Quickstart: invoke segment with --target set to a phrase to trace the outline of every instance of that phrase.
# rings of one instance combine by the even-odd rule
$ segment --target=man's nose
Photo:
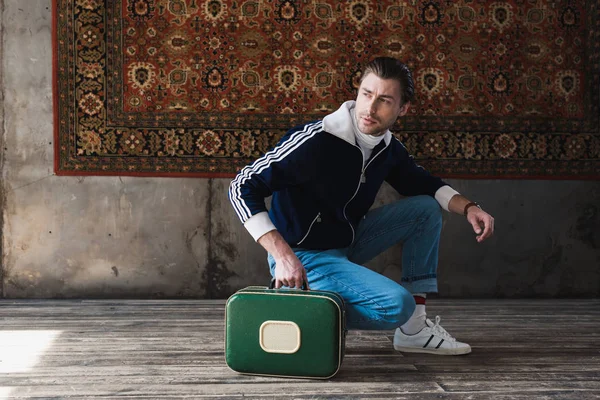
[[[373,99],[369,105],[368,110],[370,115],[374,115],[376,112],[376,103]]]

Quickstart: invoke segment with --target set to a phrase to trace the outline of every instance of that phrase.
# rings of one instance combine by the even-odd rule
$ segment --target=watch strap
[[[481,205],[480,207],[479,204],[475,202],[470,202],[466,204],[463,211],[463,214],[466,218],[468,210],[468,209],[473,206],[475,206],[481,209]]]

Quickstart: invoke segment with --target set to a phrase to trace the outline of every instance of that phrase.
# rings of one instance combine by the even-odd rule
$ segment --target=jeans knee
[[[422,215],[427,218],[427,222],[433,226],[439,225],[440,227],[442,223],[442,210],[439,204],[433,197],[424,195],[426,196],[419,196],[419,206],[421,210]]]

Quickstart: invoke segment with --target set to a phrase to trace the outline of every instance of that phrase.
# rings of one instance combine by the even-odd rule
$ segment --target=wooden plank
[[[243,379],[236,376],[226,384],[218,384],[195,382],[196,383],[167,385],[163,384],[145,384],[141,385],[131,384],[123,385],[110,383],[83,385],[70,385],[66,387],[59,385],[35,385],[23,387],[13,386],[5,386],[10,392],[9,397],[59,397],[79,396],[83,397],[96,396],[153,396],[158,399],[166,398],[172,396],[267,396],[301,395],[319,398],[321,396],[342,395],[359,392],[367,396],[375,394],[443,393],[442,389],[434,383],[409,382],[404,384],[394,383],[381,383],[366,385],[361,382],[347,382],[339,383],[328,381],[299,380],[257,383],[238,383],[237,379]]]
[[[247,394],[235,394],[217,395],[197,393],[190,396],[164,393],[159,397],[153,395],[133,394],[110,395],[106,396],[100,395],[86,396],[87,399],[102,400],[111,400],[117,398],[124,398],[140,400],[173,399],[230,399],[293,399],[328,400],[351,399],[385,399],[408,400],[490,400],[580,400],[597,400],[598,396],[594,393],[577,391],[550,391],[541,393],[521,392],[511,392],[506,394],[494,392],[464,393],[395,393],[391,395],[387,393],[369,393],[368,397],[361,393],[346,393],[342,395],[335,395],[321,394],[317,395],[309,394],[293,394],[294,386],[286,394],[282,393],[275,395],[271,393]],[[11,388],[0,388],[0,398],[4,399],[23,398],[38,398],[48,400],[47,396],[36,396],[32,394],[25,396],[18,395],[4,397],[3,393],[9,392]],[[81,398],[78,394],[67,395],[52,398],[58,400],[72,398]]]
[[[488,379],[490,374],[486,372],[462,373],[424,373],[417,371],[411,365],[380,365],[376,367],[355,368],[346,365],[332,381],[341,385],[350,382],[362,382],[366,386],[382,383],[410,384],[415,382],[426,383],[435,383],[447,391],[489,391],[493,389],[497,391],[537,388],[546,387],[552,389],[600,389],[600,381],[597,372],[541,373],[495,373],[493,382]],[[238,374],[221,365],[186,366],[185,371],[179,366],[129,366],[115,366],[79,368],[72,367],[64,368],[58,371],[48,367],[38,368],[32,373],[9,374],[0,380],[0,385],[20,386],[89,384],[100,385],[108,381],[116,385],[131,385],[218,383],[225,384],[234,380],[238,383],[253,382],[262,382],[283,383],[287,379],[246,375]]]

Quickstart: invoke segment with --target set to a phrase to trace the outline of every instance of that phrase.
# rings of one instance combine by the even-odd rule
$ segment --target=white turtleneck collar
[[[356,141],[363,153],[363,166],[370,157],[373,150],[383,139],[385,135],[378,136],[374,136],[365,134],[360,131],[358,127],[355,112],[355,107],[351,105],[350,111],[352,122],[353,130],[355,135]]]

